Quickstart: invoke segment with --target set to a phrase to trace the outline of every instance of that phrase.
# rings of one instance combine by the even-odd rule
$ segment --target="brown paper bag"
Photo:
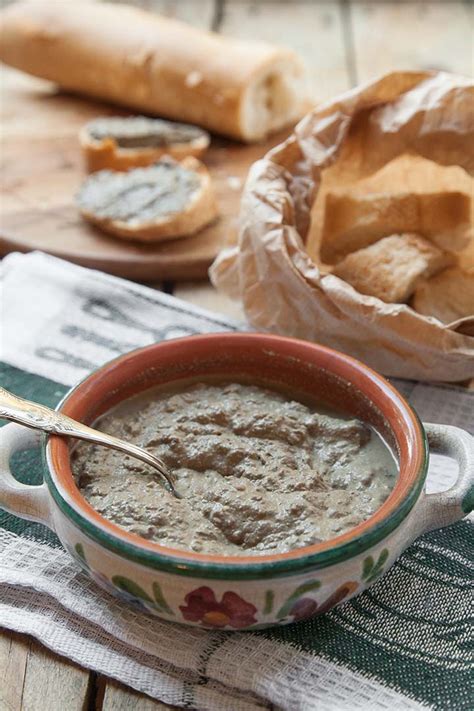
[[[290,137],[250,168],[242,200],[238,246],[222,250],[211,268],[210,277],[215,286],[232,297],[242,300],[248,320],[256,328],[319,342],[351,354],[387,375],[426,380],[459,381],[474,377],[474,337],[468,323],[445,325],[436,319],[420,315],[406,305],[384,303],[378,299],[360,294],[338,277],[323,272],[309,256],[305,248],[311,213],[325,170],[340,171],[341,180],[354,181],[374,172],[402,153],[417,154],[443,165],[457,165],[474,175],[474,84],[467,79],[439,72],[397,72],[348,92],[315,109],[299,123]]]

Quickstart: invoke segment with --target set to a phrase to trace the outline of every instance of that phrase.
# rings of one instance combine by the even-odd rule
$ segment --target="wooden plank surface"
[[[3,631],[0,637],[0,678],[3,678],[4,683],[0,685],[0,711],[20,711],[22,707],[22,698],[23,690],[29,646],[29,639],[25,636]]]
[[[212,27],[216,13],[218,4],[216,0],[110,0],[120,4],[132,4],[147,10],[162,14],[166,16],[181,20],[200,28],[209,29]]]
[[[308,70],[310,91],[315,101],[323,100],[349,88],[350,84],[344,40],[342,3],[333,1],[317,2],[306,0],[299,2],[283,2],[276,0],[262,2],[258,0],[239,0],[224,4],[219,31],[225,34],[246,39],[259,39],[284,45],[294,49],[302,58]]]
[[[199,307],[218,312],[237,320],[244,321],[245,315],[242,306],[239,302],[231,300],[226,296],[217,292],[209,282],[187,282],[175,284],[173,291],[174,295]]]
[[[0,636],[0,678],[4,678],[0,685],[0,711],[65,711],[65,704],[67,700],[67,711],[82,711],[87,703],[89,686],[89,673],[81,668],[51,652],[30,638],[4,631]]]
[[[441,2],[357,2],[351,1],[350,10],[355,56],[355,69],[358,82],[364,82],[379,74],[398,69],[441,69],[472,76],[474,68],[473,43],[474,31],[473,21],[474,7],[471,3],[459,1]]]
[[[309,66],[311,86],[316,97],[323,99],[347,88],[355,81],[365,81],[383,72],[398,69],[437,67],[472,75],[472,4],[465,2],[399,2],[395,0],[380,2],[297,0],[291,2],[259,0],[135,0],[135,4],[183,19],[204,28],[211,27],[241,37],[253,37],[282,42],[298,50]],[[174,708],[151,700],[104,677],[88,684],[89,674],[47,651],[38,643],[24,636],[4,632],[0,637],[0,675],[5,681],[0,684],[0,711],[74,710],[78,708],[113,711],[150,711]],[[238,318],[242,316],[240,306],[217,294],[210,284],[190,282],[174,285],[174,294],[190,302]],[[23,117],[24,122],[39,120],[32,115]],[[7,4],[6,0],[0,0],[0,5]]]
[[[112,680],[106,680],[106,683],[101,707],[101,711],[159,711],[175,709],[178,707],[168,705],[145,696]]]
[[[88,692],[89,673],[85,670],[58,656],[36,643],[32,643],[28,654],[24,682],[21,708],[25,711],[38,711],[45,708],[49,711],[64,711],[65,700],[67,700],[67,711],[82,711]],[[44,705],[45,699],[49,700],[48,705]]]

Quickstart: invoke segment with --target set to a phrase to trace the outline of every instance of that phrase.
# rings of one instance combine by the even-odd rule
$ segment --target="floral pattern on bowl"
[[[325,601],[320,604],[312,598],[301,596],[292,605],[287,615],[292,616],[292,621],[295,622],[328,612],[331,609],[357,590],[360,585],[354,581],[349,581],[339,586]],[[278,618],[281,620],[284,618]]]
[[[345,599],[352,596],[358,589],[373,581],[382,574],[389,555],[388,548],[383,548],[375,562],[373,556],[363,558],[360,582],[352,580],[339,585],[330,595],[320,602],[310,594],[320,589],[322,584],[319,579],[311,579],[296,587],[281,605],[276,613],[274,612],[275,590],[268,589],[265,593],[260,611],[256,605],[232,590],[225,591],[220,597],[207,585],[200,585],[184,595],[184,604],[179,604],[176,613],[180,612],[184,621],[210,629],[258,630],[272,624],[272,620],[266,621],[265,618],[273,617],[280,623],[285,624],[295,622],[326,613]],[[137,583],[122,575],[113,575],[111,579],[90,567],[82,543],[76,543],[73,550],[69,550],[84,571],[100,586],[118,599],[141,611],[153,614],[175,616],[174,612],[166,601],[160,585],[156,581],[152,581],[152,595],[148,593]]]
[[[246,601],[235,592],[229,591],[224,593],[220,602],[217,601],[215,593],[208,586],[202,586],[185,595],[185,606],[179,606],[185,620],[193,622],[200,622],[207,626],[221,628],[228,626],[237,629],[245,628],[257,623],[255,616],[257,609],[253,604]]]

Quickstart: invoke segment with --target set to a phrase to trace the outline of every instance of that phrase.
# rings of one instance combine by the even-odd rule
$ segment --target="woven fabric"
[[[292,709],[470,709],[472,696],[469,615],[472,591],[472,525],[466,521],[426,535],[412,545],[389,572],[363,594],[322,617],[281,628],[254,633],[209,632],[173,624],[135,612],[96,587],[64,552],[55,536],[42,526],[21,520],[0,510],[0,625],[35,636],[52,649],[82,665],[111,676],[155,698],[186,708],[230,710],[273,708]],[[158,292],[38,254],[9,256],[4,262],[2,274],[3,322],[1,381],[6,388],[47,405],[54,406],[71,385],[98,365],[131,348],[165,338],[197,332],[233,330],[243,327],[218,315],[208,313]],[[474,432],[474,394],[461,390],[399,381],[395,384],[407,395],[425,421],[452,423]],[[16,454],[11,465],[19,479],[32,484],[42,481],[42,464],[37,450]],[[428,482],[429,491],[446,489],[456,475],[456,465],[442,457],[433,457]]]

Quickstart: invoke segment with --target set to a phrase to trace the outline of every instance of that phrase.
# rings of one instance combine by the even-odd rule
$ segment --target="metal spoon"
[[[94,429],[76,421],[66,415],[42,405],[21,398],[0,387],[0,417],[16,422],[27,427],[62,436],[72,437],[90,442],[123,452],[150,465],[165,478],[172,492],[177,499],[182,497],[176,490],[174,478],[162,460],[143,449],[135,445]]]

